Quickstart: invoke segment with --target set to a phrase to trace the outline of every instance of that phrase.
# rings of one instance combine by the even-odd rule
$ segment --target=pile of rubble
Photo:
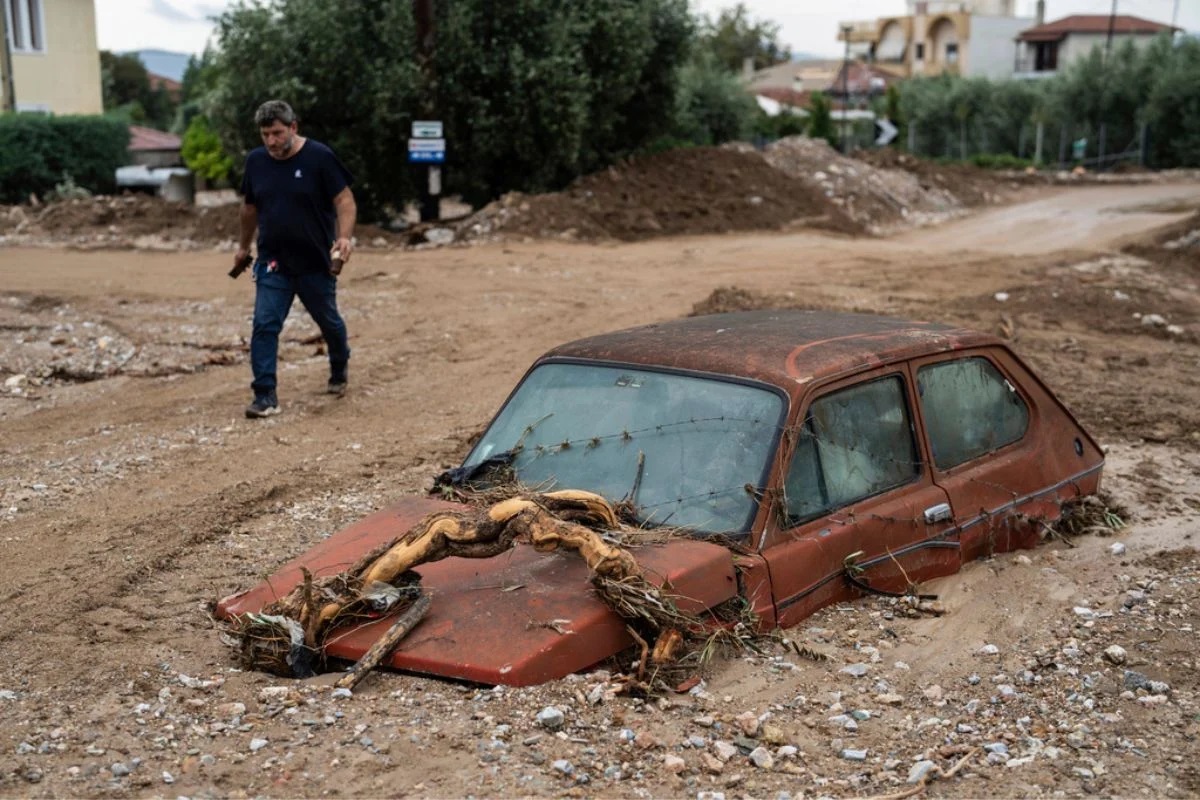
[[[901,168],[878,168],[862,160],[841,155],[823,140],[797,136],[782,139],[768,146],[764,153],[766,160],[775,168],[798,179],[819,192],[867,232],[880,235],[900,228],[936,223],[965,213],[968,207],[975,204],[973,196],[960,197],[951,182],[933,183]]]

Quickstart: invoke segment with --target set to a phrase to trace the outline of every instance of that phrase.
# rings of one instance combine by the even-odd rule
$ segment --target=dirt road
[[[224,254],[0,249],[0,572],[5,614],[0,615],[0,794],[37,796],[597,795],[638,796],[871,794],[903,789],[912,766],[926,757],[947,769],[976,744],[1002,743],[927,791],[954,796],[1106,793],[1186,796],[1198,793],[1195,635],[1200,569],[1190,538],[1200,516],[1200,268],[1197,248],[1165,248],[1152,230],[1175,224],[1174,237],[1196,228],[1200,184],[1054,189],[941,226],[878,240],[809,232],[667,239],[617,246],[535,242],[358,254],[342,281],[341,301],[352,337],[351,392],[342,400],[322,394],[327,370],[314,327],[299,310],[285,327],[280,374],[282,417],[244,421],[251,283],[227,279]],[[823,664],[788,655],[716,662],[702,691],[647,704],[619,697],[594,704],[582,698],[598,676],[527,690],[489,690],[400,675],[373,675],[352,698],[237,670],[206,610],[209,601],[247,586],[319,539],[405,493],[422,491],[441,468],[453,465],[532,359],[556,342],[685,314],[717,287],[734,285],[809,305],[905,314],[1001,328],[1110,450],[1106,483],[1135,514],[1122,559],[1096,536],[974,565],[935,587],[952,610],[944,619],[908,619],[877,602],[827,610],[792,634],[834,654]],[[744,712],[767,721],[752,734],[781,748],[769,769],[735,756],[717,770],[700,751],[750,728],[736,721]],[[1120,695],[1126,666],[1172,686],[1162,705]],[[561,735],[539,730],[533,717],[546,704],[568,711]],[[827,720],[853,708],[871,711],[853,730]],[[1125,668],[1103,660],[1110,643],[1127,649]],[[838,672],[858,660],[872,665],[866,679]],[[868,752],[861,763],[838,756],[845,747]],[[998,646],[996,658],[976,655],[984,643]]]

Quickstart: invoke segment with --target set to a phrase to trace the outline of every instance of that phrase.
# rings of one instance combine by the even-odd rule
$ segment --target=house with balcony
[[[1161,34],[1177,30],[1168,25],[1130,15],[1073,15],[1047,23],[1040,23],[1024,30],[1016,37],[1016,53],[1013,77],[1020,79],[1034,79],[1051,77],[1070,64],[1087,56],[1096,46],[1104,48],[1110,45],[1114,48],[1128,40],[1142,47]]]
[[[997,78],[1010,77],[1012,70],[1011,43],[1019,33],[1036,22],[1035,18],[1015,16],[1015,0],[908,0],[907,15],[841,23],[838,40],[845,42],[851,56],[897,78],[948,74]]]
[[[103,110],[101,78],[94,0],[0,0],[3,34],[3,49],[0,55],[0,111],[38,111],[59,114],[100,114]]]

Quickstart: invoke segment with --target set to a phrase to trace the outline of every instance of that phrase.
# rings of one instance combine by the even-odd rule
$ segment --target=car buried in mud
[[[799,310],[772,310],[695,317],[592,337],[554,348],[535,362],[451,478],[468,482],[501,466],[522,484],[588,490],[633,510],[641,527],[684,532],[633,550],[638,566],[690,613],[740,603],[763,630],[792,626],[825,605],[862,596],[864,589],[904,591],[980,557],[1035,545],[1067,504],[1098,491],[1104,459],[1099,447],[1032,371],[997,337],[953,326],[867,315]],[[544,553],[520,544],[490,559],[447,558],[415,567],[433,603],[427,617],[385,661],[391,668],[491,684],[528,685],[555,679],[600,663],[634,643],[623,619],[590,590],[588,566],[572,552]],[[251,590],[221,600],[217,614],[229,620],[257,612],[301,583],[303,571],[329,576],[407,532],[433,512],[464,508],[436,497],[411,497],[334,534]],[[386,616],[342,631],[324,646],[328,657],[356,661],[390,625]]]

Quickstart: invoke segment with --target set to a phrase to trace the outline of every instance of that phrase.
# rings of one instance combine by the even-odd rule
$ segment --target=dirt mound
[[[628,161],[577,180],[562,192],[539,195],[508,194],[464,221],[459,230],[465,238],[481,238],[500,232],[507,235],[594,240],[610,239],[633,241],[668,235],[702,234],[746,230],[778,229],[795,224],[818,225],[851,232],[861,229],[809,183],[775,169],[761,154],[725,148],[701,147],[674,150]]]
[[[168,201],[148,194],[126,194],[119,196],[100,196],[62,201],[39,207],[20,206],[0,207],[0,236],[11,244],[41,244],[69,245],[74,247],[155,250],[182,250],[208,248],[232,249],[239,233],[239,203],[230,203],[203,207]],[[361,247],[394,246],[409,243],[405,239],[374,225],[358,225],[356,231]]]
[[[952,192],[949,183],[932,184],[905,170],[892,168],[882,168],[862,160],[841,155],[823,140],[797,136],[785,138],[767,147],[765,154],[768,163],[785,173],[797,178],[821,193],[865,229],[875,233],[936,222],[964,213],[965,207],[976,204],[974,193],[968,192],[966,198],[959,197],[957,185]]]
[[[901,170],[915,176],[922,189],[928,192],[948,192],[964,206],[979,206],[999,202],[1017,186],[1013,181],[994,172],[967,164],[943,164],[919,158],[892,148],[878,148],[854,153],[857,160],[880,169]]]
[[[722,313],[768,309],[795,308],[800,306],[793,297],[786,295],[770,294],[733,286],[715,288],[708,297],[694,305],[688,316],[698,316]]]

